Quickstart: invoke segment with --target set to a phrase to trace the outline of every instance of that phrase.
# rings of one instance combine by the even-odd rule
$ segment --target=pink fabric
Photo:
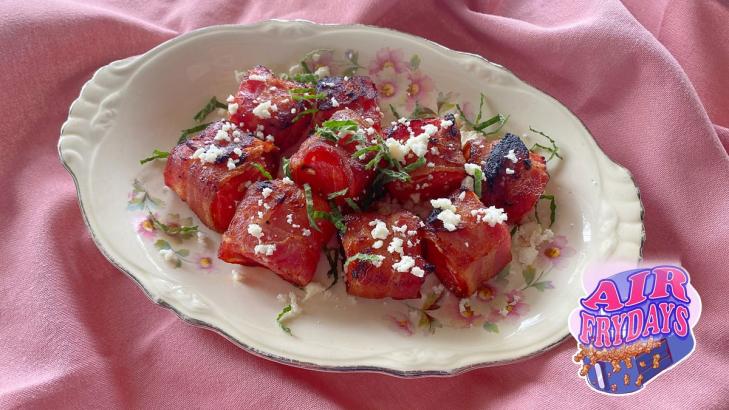
[[[0,407],[288,407],[459,408],[482,407],[580,407],[607,406],[729,408],[729,328],[723,300],[729,288],[729,211],[729,161],[725,147],[729,146],[729,4],[725,1],[629,1],[626,7],[616,0],[546,1],[469,1],[459,5],[444,1],[350,1],[334,4],[309,0],[280,2],[184,1],[168,2],[106,0],[92,3],[52,0],[41,2],[7,0],[0,3],[0,111],[4,120],[4,142],[0,173],[4,195],[0,196],[2,267],[0,278]],[[458,50],[474,52],[510,67],[518,76],[557,97],[584,121],[610,157],[631,169],[640,187],[646,211],[646,257],[673,257],[686,265],[704,302],[704,316],[696,329],[697,351],[691,358],[650,385],[642,394],[613,399],[591,392],[576,375],[572,341],[525,363],[478,370],[455,378],[407,380],[372,374],[329,374],[291,368],[254,357],[211,332],[186,325],[168,311],[152,305],[139,288],[107,262],[93,244],[81,218],[72,181],[57,159],[56,146],[60,126],[81,86],[100,65],[142,52],[183,32],[211,24],[252,22],[270,18],[303,18],[323,22],[362,22],[411,32]]]

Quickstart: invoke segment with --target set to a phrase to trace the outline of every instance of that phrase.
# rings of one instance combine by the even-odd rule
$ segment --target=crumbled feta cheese
[[[415,266],[410,270],[410,272],[411,274],[417,277],[418,277],[422,278],[425,274],[425,271],[419,267]]]
[[[225,154],[226,151],[215,145],[210,145],[204,148],[198,148],[192,155],[189,159],[200,159],[201,162],[206,163],[215,163],[219,158]]]
[[[410,147],[393,138],[388,138],[385,142],[390,154],[393,159],[402,163],[405,162],[405,156],[410,152]]]
[[[273,136],[269,134],[265,138],[266,141],[271,142],[275,142],[275,140]]]
[[[330,70],[328,66],[322,66],[317,69],[314,74],[318,77],[321,78],[327,77],[330,76]]]
[[[463,191],[458,195],[458,199],[460,200],[464,200],[465,198],[465,191]]]
[[[518,159],[513,149],[510,149],[507,154],[503,157],[506,158],[512,161],[513,163],[517,163]]]
[[[407,225],[405,224],[404,224],[400,226],[395,225],[394,224],[392,228],[394,232],[405,233],[407,229]]]
[[[325,287],[317,282],[311,282],[304,287],[305,294],[301,302],[305,302],[311,298],[325,291],[326,289]]]
[[[383,239],[383,240],[387,238],[389,234],[389,231],[385,223],[379,220],[375,220],[375,226],[373,230],[371,232],[372,237],[375,239]]]
[[[249,80],[256,81],[265,82],[267,79],[266,75],[252,74],[248,77]]]
[[[259,244],[255,246],[254,251],[255,254],[262,254],[266,256],[270,256],[274,253],[276,249],[276,245],[274,244]]]
[[[265,214],[261,211],[259,211],[258,210],[257,215],[259,219],[263,219],[264,215]]]
[[[436,126],[432,124],[427,124],[422,127],[423,132],[429,136],[433,136],[437,132],[439,128]]]
[[[292,113],[290,114],[296,114],[297,110],[295,107],[293,108],[292,108],[290,112]]]
[[[232,158],[228,158],[227,165],[226,163],[227,167],[228,170],[232,170],[236,168],[236,163]]]
[[[366,118],[364,119],[367,124],[371,126],[374,125],[375,121],[371,118]]]
[[[443,119],[442,121],[441,119],[440,126],[443,128],[447,128],[452,126],[454,121],[448,120]]]
[[[266,101],[257,105],[252,111],[255,116],[262,119],[267,119],[271,118],[271,114],[272,106],[271,101]]]
[[[468,175],[473,176],[475,175],[476,171],[481,169],[480,165],[471,163],[467,163],[463,166],[465,170]]]
[[[493,206],[489,206],[488,208],[482,208],[474,210],[470,212],[472,216],[476,216],[478,223],[486,223],[490,226],[493,227],[498,224],[503,223],[508,220],[508,215],[504,211],[504,209]]]
[[[309,237],[311,235],[311,231],[309,229],[305,228],[302,231],[302,235],[305,237]]]
[[[450,199],[446,198],[440,198],[436,199],[430,200],[431,206],[436,209],[448,210],[455,211],[456,209],[454,205],[452,203]]]
[[[429,168],[434,168],[435,166],[436,165],[432,162],[429,162],[425,165]],[[430,174],[429,176],[431,176]]]
[[[403,243],[404,243],[403,239],[402,239],[398,237],[393,237],[389,245],[388,246],[387,251],[390,253],[398,253],[402,255],[404,251],[403,248]]]
[[[273,191],[272,189],[268,187],[264,187],[261,192],[263,198],[268,198],[268,197]]]
[[[439,155],[440,153],[438,147],[434,146],[430,148],[430,151],[432,155]]]
[[[410,230],[406,232],[408,236],[413,236],[417,235],[417,231],[415,230]]]
[[[410,256],[404,255],[406,256],[402,256],[401,260],[393,264],[392,267],[394,269],[398,272],[407,272],[411,270],[415,265],[415,260]]]
[[[371,260],[370,263],[377,268],[381,267],[385,257],[380,255],[372,255],[374,258],[374,260]]]
[[[292,214],[288,214],[286,218],[287,218],[286,221],[290,226],[293,222],[293,216]]]
[[[331,99],[331,103],[333,107],[339,107],[340,104],[339,103],[336,99],[337,98],[332,97]]]
[[[514,170],[510,168],[506,168],[505,171],[506,174],[511,175],[515,173],[515,171]]]
[[[445,229],[449,231],[456,231],[457,227],[461,220],[461,216],[455,213],[450,209],[445,209],[438,214],[437,219],[441,220]]]
[[[216,132],[216,134],[214,138],[215,141],[220,141],[222,140],[229,141],[231,140],[227,132],[221,129]]]
[[[288,185],[292,185],[295,183],[288,177],[284,177],[282,180],[283,183]]]
[[[473,140],[477,140],[481,138],[479,133],[475,131],[462,131],[461,134],[461,145],[464,146],[470,141]]]
[[[263,232],[261,227],[257,224],[249,224],[247,228],[247,232],[256,238],[260,240],[263,236]]]
[[[369,135],[373,135],[375,133],[375,129],[372,127],[370,127],[366,129],[366,133]]]
[[[229,95],[226,99],[226,102],[231,103],[235,101],[235,97],[233,95]]]
[[[372,246],[373,249],[380,249],[383,245],[384,244],[382,240],[378,240],[374,242]]]
[[[232,115],[233,114],[234,114],[238,111],[239,105],[236,103],[229,103],[228,106],[228,113]]]
[[[235,137],[233,141],[235,143],[240,143],[241,141],[239,137]]]
[[[406,141],[406,145],[416,156],[421,157],[427,153],[428,149],[429,137],[427,133],[423,133],[415,137],[411,137]]]

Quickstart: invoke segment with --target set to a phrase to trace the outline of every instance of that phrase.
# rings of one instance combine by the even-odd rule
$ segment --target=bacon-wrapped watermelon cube
[[[382,114],[377,102],[377,90],[371,79],[365,76],[355,76],[351,77],[327,77],[320,80],[317,84],[316,91],[319,97],[317,106],[318,110],[314,116],[314,124],[319,125],[330,118],[338,111],[348,108],[356,112],[369,121],[377,132],[381,134],[381,126]]]
[[[420,226],[423,222],[415,215],[406,211],[401,211],[388,215],[382,215],[375,213],[352,214],[345,216],[346,231],[341,238],[346,259],[344,268],[347,293],[366,298],[376,298],[411,299],[420,297],[420,288],[424,280],[424,275],[433,269],[422,256]]]
[[[337,112],[313,135],[305,140],[294,155],[290,159],[291,178],[300,185],[309,184],[315,192],[325,196],[338,192],[346,191],[335,199],[340,206],[348,198],[358,202],[374,176],[375,172],[372,168],[366,169],[366,163],[372,155],[363,154],[358,157],[352,155],[359,149],[370,144],[376,134],[371,123],[354,111],[349,109],[345,109]]]
[[[436,274],[447,289],[457,296],[463,298],[469,297],[511,262],[511,237],[506,224],[507,216],[501,208],[485,207],[472,191],[463,190],[447,198],[440,198],[430,201],[434,209],[426,220],[423,232],[427,260],[434,265]]]
[[[250,266],[264,266],[272,271],[288,282],[301,287],[306,285],[312,280],[324,246],[334,234],[335,227],[327,219],[314,219],[315,226],[311,224],[310,216],[317,212],[329,212],[328,203],[316,194],[312,194],[309,202],[305,189],[300,188],[287,178],[282,180],[262,181],[252,186],[239,205],[236,213],[228,229],[223,235],[218,254],[219,258],[227,262]]]
[[[392,157],[400,162],[404,166],[412,166],[418,161],[422,164],[410,174],[410,181],[393,181],[387,184],[387,189],[392,196],[402,201],[410,199],[416,202],[429,199],[447,196],[458,189],[466,175],[464,169],[465,160],[461,148],[461,140],[460,133],[453,116],[449,114],[443,118],[415,119],[409,120],[401,119],[385,131],[386,138],[385,142]]]
[[[520,138],[515,135],[508,133],[501,140],[489,142],[477,139],[468,141],[464,147],[464,154],[470,166],[478,166],[482,171],[483,178],[481,199],[485,205],[492,205],[505,210],[508,215],[510,223],[516,224],[536,205],[548,182],[549,178],[544,157],[536,153],[530,152]]]
[[[230,115],[230,120],[244,130],[249,131],[258,138],[274,142],[278,147],[284,150],[294,145],[304,137],[309,128],[311,115],[300,115],[315,105],[313,101],[295,97],[296,91],[309,87],[300,83],[276,77],[270,69],[260,65],[252,68],[243,76],[238,92],[233,96],[228,97],[228,108]]]
[[[265,178],[261,169],[274,175],[278,166],[278,149],[271,143],[254,138],[251,134],[240,130],[233,122],[219,121],[210,125],[198,135],[189,138],[172,149],[168,158],[164,172],[165,184],[175,192],[185,201],[205,225],[218,232],[224,232],[233,217],[238,203],[244,195],[248,186],[252,183]]]

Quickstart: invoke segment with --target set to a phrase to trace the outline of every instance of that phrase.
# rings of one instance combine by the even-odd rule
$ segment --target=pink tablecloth
[[[214,407],[399,407],[437,408],[504,407],[575,407],[612,406],[729,408],[729,329],[723,299],[729,290],[729,157],[729,2],[716,0],[630,1],[626,6],[615,0],[569,1],[470,1],[460,5],[444,1],[348,1],[336,5],[318,1],[250,2],[185,0],[170,2],[108,0],[93,2],[51,0],[43,2],[7,0],[0,3],[0,114],[3,118],[2,193],[0,197],[2,266],[0,278],[0,407]],[[479,370],[455,378],[406,380],[371,374],[328,374],[291,368],[251,356],[213,333],[186,325],[169,312],[150,303],[137,286],[109,264],[94,246],[80,216],[73,184],[57,159],[56,146],[60,126],[81,86],[100,65],[145,51],[159,43],[191,29],[221,23],[244,23],[271,18],[307,18],[321,22],[364,22],[417,34],[456,49],[477,53],[511,68],[521,77],[558,98],[582,118],[611,157],[631,169],[641,189],[646,212],[646,257],[677,257],[690,271],[704,302],[704,314],[696,330],[698,345],[695,355],[633,397],[610,398],[591,392],[577,376],[571,358],[575,344],[566,343],[538,358],[520,364]]]

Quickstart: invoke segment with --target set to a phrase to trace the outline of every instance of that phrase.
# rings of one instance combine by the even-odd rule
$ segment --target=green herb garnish
[[[296,122],[297,121],[301,118],[307,115],[312,115],[319,111],[317,108],[311,108],[300,112],[296,115],[292,121],[292,122]]]
[[[555,197],[554,195],[541,195],[538,201],[545,200],[549,200],[550,218],[550,223],[548,227],[551,228],[554,223],[556,219],[556,213],[557,207]],[[539,217],[538,209],[535,209],[535,217],[538,223],[541,224]]]
[[[342,190],[331,193],[326,197],[328,198],[326,199],[331,200],[344,195],[348,192],[348,187]]]
[[[362,261],[371,263],[376,264],[382,262],[384,256],[369,254],[358,253],[346,259],[344,263],[344,269],[346,270],[349,264],[355,261]]]
[[[229,107],[225,104],[221,103],[214,95],[205,106],[193,117],[196,122],[202,122],[210,113],[219,108],[226,109]]]
[[[179,138],[177,143],[180,144],[186,141],[189,137],[191,135],[199,132],[202,131],[212,124],[212,122],[207,122],[209,123],[204,123],[185,130],[182,130],[180,138]]]
[[[267,171],[263,165],[257,162],[252,162],[254,163],[250,163],[250,165],[257,169],[259,173],[263,176],[268,180],[272,180],[273,178],[271,174]]]
[[[426,164],[426,160],[424,156],[423,157],[419,157],[416,161],[403,167],[402,170],[403,172],[410,173],[418,169]]]
[[[327,273],[328,277],[332,278],[332,282],[330,284],[326,289],[327,291],[331,288],[337,283],[339,276],[339,266],[341,258],[340,249],[337,247],[329,248],[324,246],[324,252],[326,257],[329,264],[329,269]]]
[[[347,135],[356,134],[359,129],[359,124],[352,120],[329,120],[324,122],[323,122],[321,126],[317,127],[315,133],[319,136],[325,139],[336,143]],[[364,138],[360,135],[347,142],[350,143],[355,141],[364,142]]]
[[[168,158],[170,153],[166,151],[161,151],[157,149],[154,149],[152,155],[148,157],[141,160],[140,159],[140,164],[144,164],[151,161],[158,159],[164,159]]]
[[[307,88],[297,88],[289,90],[289,94],[294,101],[313,101],[320,100],[326,98],[326,93],[316,93],[316,89],[309,87]]]
[[[345,198],[345,201],[350,208],[356,212],[361,212],[361,210],[360,208],[354,200],[350,198]]]
[[[283,320],[286,315],[292,311],[292,306],[289,304],[284,307],[279,313],[276,318],[276,321],[282,330],[286,333],[290,335],[292,335],[291,329],[284,324]]]
[[[315,85],[318,82],[319,78],[316,74],[310,73],[299,73],[301,74],[296,74],[291,78],[295,81],[300,83],[309,84]]]
[[[317,231],[322,232],[316,222],[316,219],[326,218],[327,212],[318,211],[314,210],[314,206],[312,193],[311,188],[309,184],[304,184],[303,186],[304,190],[307,214],[310,226]]]
[[[467,125],[475,131],[479,132],[485,136],[492,135],[498,133],[508,120],[510,116],[505,116],[501,114],[498,114],[484,121],[481,121],[484,102],[485,97],[483,93],[480,93],[480,97],[479,110],[477,116],[474,121],[470,121],[465,114],[459,104],[455,105],[461,117]],[[496,124],[499,124],[496,128],[488,132],[484,131],[489,127]]]
[[[419,119],[437,117],[437,113],[435,113],[432,109],[422,106],[416,101],[414,109],[409,118],[415,119]]]
[[[291,178],[290,164],[290,160],[287,158],[283,158],[282,161],[282,170],[285,177],[290,178]]]
[[[346,233],[346,226],[344,223],[340,208],[332,201],[330,199],[329,203],[330,211],[327,215],[327,217],[333,224],[337,229],[342,234]]]
[[[473,174],[474,182],[474,192],[479,198],[481,197],[482,189],[482,185],[483,177],[484,177],[482,169],[479,167],[474,170],[474,176]]]
[[[546,138],[547,138],[551,145],[551,147],[549,147],[536,143],[532,146],[530,150],[532,151],[536,148],[541,149],[550,153],[549,158],[545,161],[549,161],[555,157],[562,159],[564,158],[559,154],[559,148],[556,143],[555,140],[550,137],[544,133],[535,129],[533,129],[530,125],[529,130],[536,133],[537,133]]]
[[[400,118],[402,118],[398,112],[397,111],[392,104],[389,104],[389,107],[391,112],[395,119],[396,120]]]

